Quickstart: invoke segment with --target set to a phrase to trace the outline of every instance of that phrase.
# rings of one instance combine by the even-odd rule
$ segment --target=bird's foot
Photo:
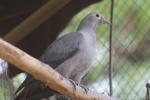
[[[70,79],[69,80],[72,84],[74,88],[74,90],[76,90],[76,86],[79,86],[79,82],[78,84],[77,82]]]
[[[85,90],[86,94],[88,93],[89,89],[89,88],[84,85],[81,85],[77,82],[70,79],[69,80],[72,84],[74,88],[74,90],[76,90],[76,86],[79,86]]]
[[[82,87],[86,93],[87,94],[89,90],[89,88],[84,85],[80,85],[81,89]]]

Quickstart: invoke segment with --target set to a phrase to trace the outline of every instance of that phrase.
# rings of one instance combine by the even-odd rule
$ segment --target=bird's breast
[[[81,56],[82,54],[81,59],[81,61],[82,59],[84,63],[88,63],[87,64],[92,62],[95,56],[96,52],[96,37],[95,36],[87,35],[89,34],[85,35],[84,34],[84,38],[80,47],[81,50],[80,51]]]

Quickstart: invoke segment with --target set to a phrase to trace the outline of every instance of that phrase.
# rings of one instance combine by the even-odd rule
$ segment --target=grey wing
[[[43,62],[48,64],[54,68],[55,68],[65,61],[67,59],[68,59],[74,55],[79,51],[79,46],[82,41],[82,34],[78,33],[71,33],[69,34],[64,36],[56,40],[46,49],[44,53],[40,58],[41,62],[42,60]],[[20,92],[18,96],[17,96],[15,100],[19,100],[21,98],[25,96],[26,98],[30,98],[31,96],[35,96],[36,99],[36,96],[34,95],[38,94],[39,90],[41,91],[46,91],[46,90],[48,91],[45,93],[43,92],[43,96],[48,94],[50,95],[50,93],[47,93],[50,92],[49,88],[43,88],[43,86],[41,86],[41,82],[37,80],[35,80],[32,76],[28,75],[24,82],[22,83],[16,92],[16,95],[21,89],[21,94]]]
[[[82,41],[83,36],[82,35],[82,34],[74,32],[75,33],[71,33],[64,36],[63,37],[56,40],[48,47],[44,53],[40,58],[41,62],[42,60],[43,62],[48,64],[54,68],[55,68],[62,63],[67,59],[68,59],[78,52],[79,50],[79,46]]]

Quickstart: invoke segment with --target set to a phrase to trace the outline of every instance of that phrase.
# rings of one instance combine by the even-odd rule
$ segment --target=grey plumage
[[[96,26],[98,23],[107,23],[109,22],[105,20],[103,16],[97,13],[91,13],[85,17],[81,22],[79,26],[76,31],[68,34],[62,37],[57,39],[47,48],[43,54],[39,59],[45,63],[49,64],[51,66],[66,78],[71,79],[75,81],[80,84],[80,82],[84,76],[89,70],[96,53],[96,36],[95,32]],[[35,80],[32,76],[28,75],[24,82],[22,84],[18,89],[16,92],[16,95],[15,100],[21,100],[25,99],[30,100],[39,100],[47,97],[52,96],[54,91],[51,90],[47,87],[41,82],[37,80]]]
[[[54,67],[55,68],[71,57],[79,50],[79,44],[82,40],[82,35],[79,33],[73,32],[73,33],[66,35],[61,38],[60,38],[55,41],[48,47],[44,53],[45,54],[41,56],[40,60],[43,61],[48,64]],[[47,58],[51,58],[52,59],[47,59]]]

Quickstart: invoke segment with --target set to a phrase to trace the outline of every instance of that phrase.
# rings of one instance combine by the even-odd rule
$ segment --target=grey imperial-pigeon
[[[41,57],[38,59],[45,63],[50,65],[51,66],[62,75],[66,78],[70,80],[72,80],[76,83],[80,84],[80,83],[82,79],[87,73],[89,70],[91,66],[93,61],[96,54],[96,25],[99,24],[109,24],[109,23],[101,14],[97,13],[90,13],[82,20],[77,29],[75,32],[72,32],[57,39],[51,44],[49,46],[45,51]],[[40,81],[35,79],[35,78],[28,74],[25,80],[20,86],[16,92],[15,96],[15,100],[41,100],[42,98],[46,98],[53,95],[55,93]]]

